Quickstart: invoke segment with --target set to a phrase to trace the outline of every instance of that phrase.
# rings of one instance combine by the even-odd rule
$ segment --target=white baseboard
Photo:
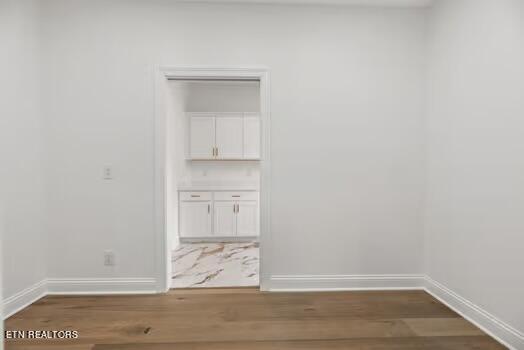
[[[337,291],[360,290],[404,290],[423,289],[424,283],[424,275],[277,275],[270,278],[270,291],[278,291],[282,292],[295,291]]]
[[[3,318],[6,319],[16,313],[20,311],[38,300],[46,295],[47,291],[46,286],[46,280],[43,280],[3,300]]]
[[[510,349],[515,350],[519,349],[524,349],[524,334],[489,313],[465,298],[457,294],[448,288],[426,276],[425,281],[426,282],[425,289],[427,292],[469,321],[474,324],[495,339]]]
[[[65,279],[54,279],[52,278],[47,280],[47,293],[51,295],[103,295],[126,294],[150,294],[157,293],[157,288],[156,279],[152,278],[99,278],[95,279],[91,278]]]
[[[150,294],[157,293],[157,286],[156,279],[152,278],[122,278],[90,279],[84,278],[82,279],[49,279],[43,280],[3,300],[3,319],[6,319],[30,305],[46,295],[104,295],[127,294]]]

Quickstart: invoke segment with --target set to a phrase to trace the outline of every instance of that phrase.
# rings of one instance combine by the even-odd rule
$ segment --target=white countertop
[[[178,191],[258,191],[259,187],[257,184],[249,183],[234,184],[208,183],[182,183],[178,185]]]

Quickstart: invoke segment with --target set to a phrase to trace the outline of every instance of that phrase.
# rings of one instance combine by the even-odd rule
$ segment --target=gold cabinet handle
[[[216,148],[216,154],[217,158],[219,154],[219,150],[217,146]]]
[[[210,214],[210,204],[208,204],[208,214]]]
[[[239,204],[237,204],[237,213],[239,213]]]

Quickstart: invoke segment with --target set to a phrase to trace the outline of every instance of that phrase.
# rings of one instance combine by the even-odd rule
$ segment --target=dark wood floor
[[[12,340],[7,343],[7,349],[128,350],[288,350],[334,349],[385,350],[439,349],[460,350],[506,349],[504,347],[423,291],[309,293],[261,293],[254,289],[212,290],[185,290],[173,291],[165,295],[73,297],[59,296],[48,296],[5,321],[7,330],[78,330],[80,338],[72,341]]]

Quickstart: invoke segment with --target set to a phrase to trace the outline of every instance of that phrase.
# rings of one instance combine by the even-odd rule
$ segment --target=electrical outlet
[[[108,180],[112,180],[113,178],[113,171],[111,166],[105,166],[103,169],[103,179]]]
[[[114,266],[115,264],[115,255],[113,251],[109,250],[108,250],[104,252],[104,265],[107,266]]]

